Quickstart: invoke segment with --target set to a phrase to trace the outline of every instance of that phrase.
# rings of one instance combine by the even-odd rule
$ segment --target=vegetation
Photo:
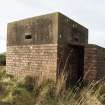
[[[5,66],[6,64],[6,55],[7,54],[3,53],[1,54],[0,55],[0,66]]]
[[[81,87],[81,83],[79,83],[73,87],[65,90],[64,83],[64,81],[59,81],[59,83],[57,84],[54,82],[50,80],[45,81],[41,82],[36,79],[35,77],[28,76],[24,79],[26,80],[19,81],[15,80],[11,75],[7,75],[5,72],[5,68],[1,68],[0,73],[0,103],[3,103],[1,105],[105,105],[105,81],[99,81],[96,83],[92,83],[88,86],[82,86],[82,89]]]

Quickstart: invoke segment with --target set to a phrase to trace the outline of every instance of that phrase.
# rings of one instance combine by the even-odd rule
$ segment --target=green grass
[[[65,89],[64,84],[64,82],[60,81],[57,85],[54,81],[50,80],[47,80],[40,83],[41,82],[35,79],[37,78],[29,76],[28,76],[24,79],[26,80],[20,81],[20,82],[16,80],[11,76],[7,75],[5,71],[5,68],[0,68],[0,102],[5,103],[5,104],[8,103],[7,105],[105,105],[105,81],[102,80],[97,82],[98,83],[91,83],[91,84],[87,86],[82,86],[81,88],[81,83],[77,87],[76,85],[71,88]]]

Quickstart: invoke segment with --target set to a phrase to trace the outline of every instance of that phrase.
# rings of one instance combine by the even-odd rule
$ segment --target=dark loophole
[[[33,37],[30,35],[25,35],[25,39],[31,39]]]
[[[76,37],[73,39],[77,42],[79,42],[79,39]]]

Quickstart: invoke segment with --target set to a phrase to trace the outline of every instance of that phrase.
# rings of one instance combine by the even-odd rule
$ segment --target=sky
[[[10,22],[23,19],[26,18],[35,16],[49,13],[56,12],[60,12],[74,20],[79,23],[83,25],[89,29],[89,43],[96,44],[100,46],[105,47],[105,0],[1,0],[0,3],[0,53],[6,51],[6,44],[7,28],[7,24]]]

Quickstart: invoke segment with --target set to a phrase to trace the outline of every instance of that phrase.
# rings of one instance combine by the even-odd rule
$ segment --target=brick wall
[[[97,59],[96,57],[97,62],[96,65],[97,69],[97,73],[96,80],[102,79],[105,78],[105,48],[104,48],[97,46],[96,45],[97,51],[97,57],[96,55]]]
[[[85,51],[84,62],[84,79],[87,80],[93,81],[92,80],[96,79],[96,71],[97,73],[96,68],[96,48],[92,45],[88,45],[85,47]]]
[[[7,73],[15,75],[17,77],[25,77],[27,75],[33,75],[46,78],[53,78],[55,81],[56,77],[57,60],[57,45],[55,44],[47,44],[43,45],[30,45],[14,46],[8,46],[7,49]]]
[[[85,55],[84,60],[85,58],[84,69],[84,76],[85,80],[89,80],[90,81],[94,80],[98,80],[102,79],[105,75],[105,49],[96,45],[88,44],[85,48]]]

